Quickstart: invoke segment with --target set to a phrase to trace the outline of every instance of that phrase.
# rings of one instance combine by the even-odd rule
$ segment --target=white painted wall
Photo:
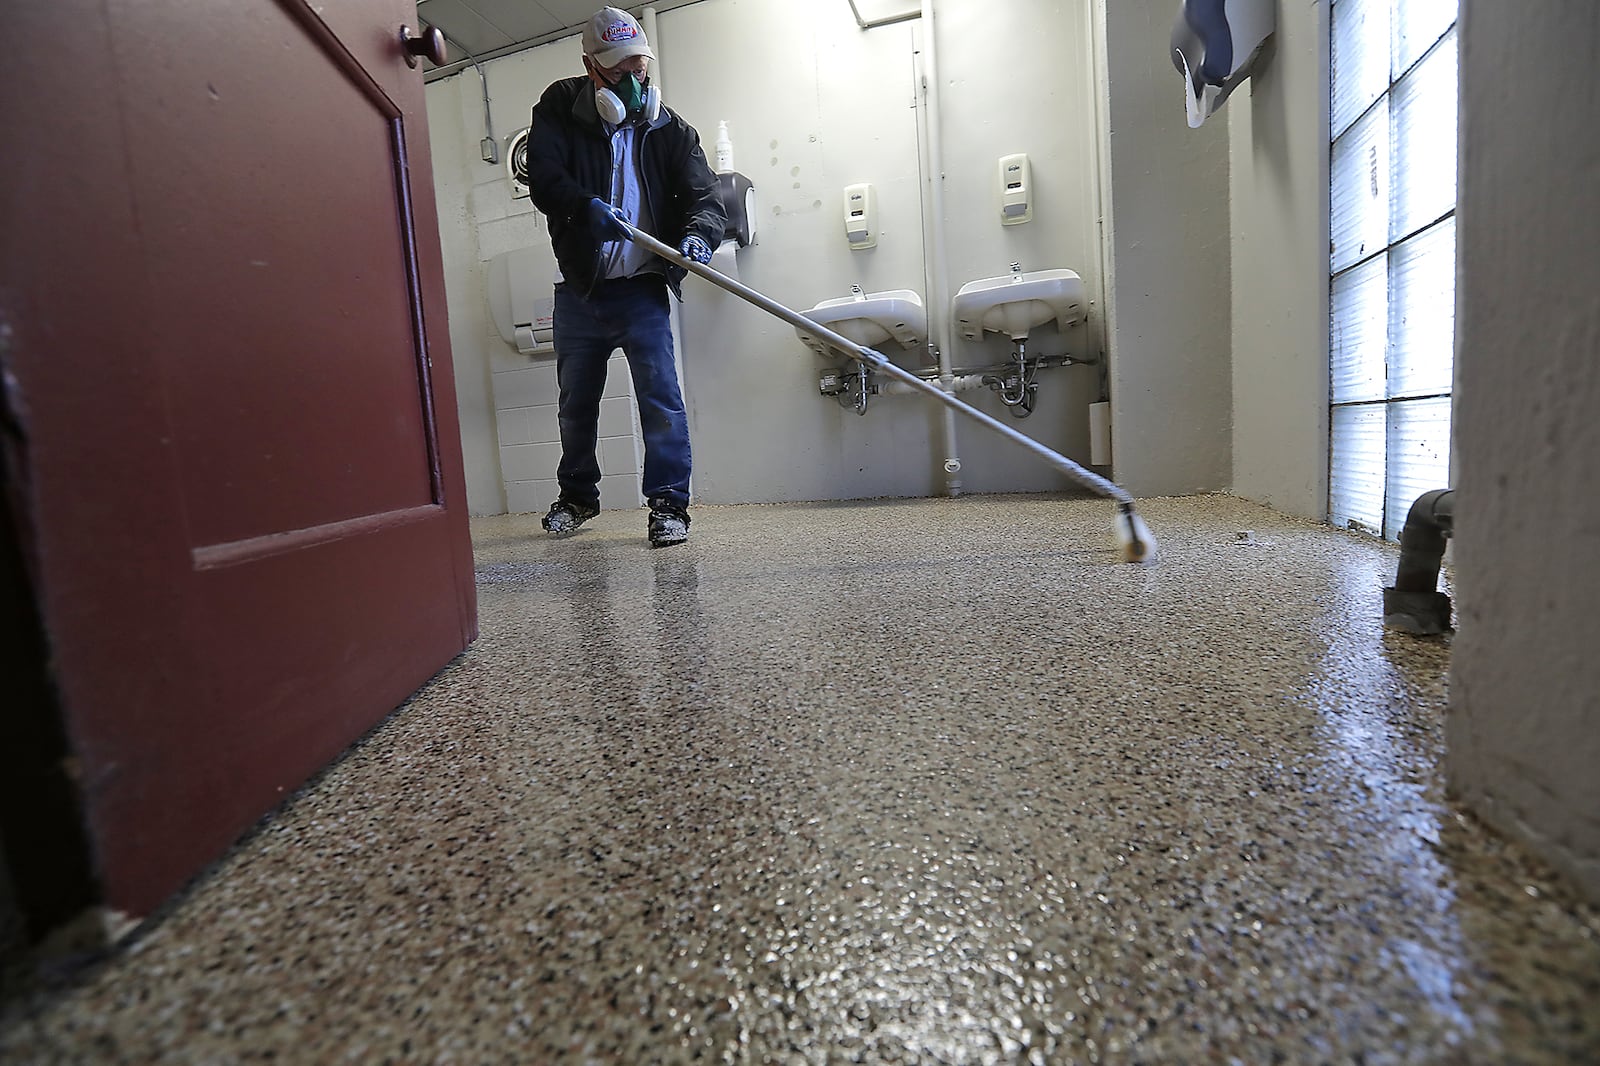
[[[730,122],[737,165],[758,187],[760,243],[735,256],[741,281],[796,309],[863,289],[912,288],[927,297],[914,73],[921,20],[861,31],[846,5],[800,0],[706,0],[658,15],[656,43],[668,102],[700,130],[709,154],[719,119]],[[941,0],[936,6],[946,198],[947,292],[1020,262],[1028,269],[1066,266],[1082,274],[1096,302],[1091,323],[1059,338],[1051,326],[1035,332],[1029,350],[1098,355],[1105,345],[1098,224],[1095,92],[1089,0]],[[1226,137],[1218,121],[1191,138],[1182,121],[1178,76],[1164,58],[1172,4],[1139,0],[1147,18],[1119,26],[1111,98],[1124,140],[1145,143],[1124,161],[1131,217],[1116,259],[1137,290],[1122,321],[1127,347],[1116,472],[1146,494],[1227,487],[1229,445]],[[788,326],[698,279],[689,279],[680,325],[685,386],[695,453],[695,497],[709,503],[926,495],[942,491],[939,408],[917,396],[878,397],[863,418],[816,394],[817,360]],[[471,70],[428,86],[442,214],[468,228],[446,263],[458,374],[494,378],[525,368],[489,322],[482,264],[499,252],[523,244],[548,247],[548,233],[509,203],[498,170],[477,161],[483,114],[476,73]],[[1034,415],[1011,424],[1081,462],[1088,459],[1087,408],[1101,390],[1098,367],[1046,370]],[[487,64],[496,133],[524,126],[531,103],[550,81],[580,70],[576,37]],[[1049,490],[1069,485],[1063,476],[981,427],[957,420],[965,491]],[[1038,194],[1031,224],[1000,227],[995,188],[1000,155],[1030,152]],[[877,249],[851,252],[842,235],[842,188],[857,180],[876,183],[883,220]],[[1011,344],[998,338],[953,344],[957,369],[1002,361]],[[1012,422],[999,399],[986,391],[961,394],[991,415]],[[503,426],[468,448],[487,471]],[[1017,41],[1048,40],[1048,50],[1026,63],[1015,58]],[[1199,190],[1180,173],[1196,149],[1203,154]],[[1211,273],[1188,270],[1203,255]]]
[[[1231,336],[1228,144],[1226,110],[1193,131],[1186,126],[1181,78],[1168,57],[1168,39],[1179,6],[1169,0],[1104,0],[1108,89],[1112,236],[1111,377],[1113,464],[1116,479],[1134,495],[1168,495],[1229,488],[1231,480]]]
[[[760,206],[757,244],[736,253],[740,281],[800,311],[824,299],[845,296],[853,283],[868,291],[909,287],[925,297],[910,27],[902,24],[862,33],[845,5],[710,0],[660,17],[662,54],[672,102],[701,131],[710,149],[719,120],[729,121],[736,169],[752,178]],[[862,418],[817,394],[817,370],[845,360],[820,361],[801,345],[792,328],[697,278],[687,285],[683,322],[685,383],[695,455],[694,494],[709,503],[928,494],[933,491],[935,423],[925,405],[905,396],[877,403]],[[842,236],[843,186],[865,180],[878,186],[879,242],[875,250],[851,251]]]
[[[1226,103],[1231,157],[1233,489],[1237,494],[1312,520],[1324,520],[1327,512],[1328,386],[1328,3],[1324,0],[1279,0],[1276,36],[1258,71]]]
[[[468,195],[473,177],[472,161],[477,160],[476,139],[468,141],[473,129],[461,121],[459,95],[463,78],[455,78],[440,86],[430,86],[426,94],[433,174],[437,193],[441,248],[446,282],[446,300],[460,423],[469,512],[474,515],[503,514],[506,508],[496,440],[497,430],[487,353],[481,335],[481,324],[488,307],[482,300],[482,270],[477,254],[477,232],[468,212]]]
[[[847,293],[852,282],[866,289],[912,288],[927,297],[913,50],[926,29],[917,21],[861,32],[844,4],[705,3],[660,17],[673,99],[708,135],[725,118],[735,139],[736,165],[756,183],[763,207],[761,243],[738,254],[741,281],[798,310]],[[936,35],[945,159],[949,293],[975,278],[1007,273],[1013,260],[1027,268],[1070,267],[1098,290],[1086,29],[1083,5],[1031,1],[996,7],[971,0],[947,0],[937,5]],[[824,364],[802,348],[790,328],[699,282],[699,300],[685,309],[685,363],[695,437],[697,495],[717,500],[771,500],[931,494],[942,490],[938,408],[918,396],[880,397],[863,418],[816,396],[816,371]],[[1014,425],[1057,449],[1087,460],[1087,408],[1098,388],[1096,368],[1047,371],[1034,415]],[[966,491],[1038,490],[1065,486],[1061,476],[983,429],[957,422]],[[1033,223],[1002,228],[995,189],[999,156],[1029,151],[1038,192]],[[842,237],[843,186],[856,181],[874,182],[883,219],[878,248],[852,252]],[[1014,33],[1036,36],[1041,26],[1052,27],[1055,62],[1030,64],[1020,85],[1004,60]],[[956,340],[953,354],[957,368],[999,362],[1011,352],[1009,342],[997,337],[981,344]],[[1030,350],[1042,353],[1067,350],[1051,327],[1030,338]],[[1012,418],[989,392],[962,395],[995,417]],[[1099,348],[1096,330],[1076,329],[1067,341],[1080,353]],[[740,46],[750,39],[783,40],[786,49],[751,51]]]
[[[1600,9],[1584,5],[1507,5],[1497,0],[1463,0],[1461,14],[1462,137],[1458,222],[1458,332],[1454,444],[1459,463],[1454,552],[1459,632],[1452,651],[1447,763],[1452,790],[1503,831],[1525,840],[1600,900],[1600,614],[1600,473],[1600,153],[1595,121],[1600,85],[1592,60],[1600,49]]]

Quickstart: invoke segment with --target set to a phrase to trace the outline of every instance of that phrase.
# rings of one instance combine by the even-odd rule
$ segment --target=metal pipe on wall
[[[1411,507],[1399,538],[1402,550],[1394,586],[1383,588],[1383,623],[1388,627],[1419,635],[1437,635],[1452,632],[1452,599],[1437,589],[1442,561],[1453,529],[1453,489],[1440,489],[1424,493],[1416,499]]]
[[[852,13],[860,28],[864,30],[892,24],[921,17],[921,13],[917,11],[910,11],[869,20],[863,18],[858,9],[854,0],[848,0]]]
[[[660,92],[662,97],[666,96],[663,62],[661,58],[662,52],[657,29],[657,13],[654,5],[648,5],[642,9],[640,23],[647,39],[656,55],[650,74],[651,81]]]
[[[1085,10],[1088,33],[1090,58],[1089,67],[1092,135],[1089,140],[1093,165],[1093,203],[1098,251],[1098,277],[1093,288],[1099,300],[1101,402],[1109,400],[1109,373],[1113,292],[1112,288],[1109,222],[1110,172],[1106,157],[1107,130],[1109,126],[1108,105],[1109,96],[1104,25],[1106,0],[1095,0]],[[1110,464],[1113,455],[1108,437],[1104,462]],[[1110,419],[1109,405],[1101,416]]]
[[[940,131],[933,0],[921,0],[921,37],[918,52],[921,58],[918,91],[925,128],[929,163],[925,177],[928,184],[932,267],[929,280],[930,331],[938,352],[941,385],[948,390],[952,388],[953,374],[950,333],[949,327],[948,263],[944,232],[944,188],[942,144]],[[962,487],[955,415],[949,407],[944,407],[941,425],[944,459],[945,491],[948,496],[960,496]]]
[[[487,72],[478,58],[458,42],[454,40],[440,30],[447,44],[460,52],[479,74],[484,115],[485,136],[480,143],[480,155],[484,162],[494,164],[499,163],[499,143],[494,133],[491,112],[491,103],[487,81]]]
[[[948,386],[948,391],[958,392],[988,387],[983,374],[970,374],[954,376]],[[924,391],[904,381],[892,380],[879,383],[874,387],[880,394],[887,395],[910,394],[920,393]],[[950,413],[954,415],[953,409]]]

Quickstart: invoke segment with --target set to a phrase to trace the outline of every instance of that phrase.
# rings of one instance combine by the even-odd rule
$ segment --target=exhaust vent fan
[[[505,158],[505,165],[513,199],[529,197],[527,159],[529,128],[523,128],[512,134],[508,140]]]

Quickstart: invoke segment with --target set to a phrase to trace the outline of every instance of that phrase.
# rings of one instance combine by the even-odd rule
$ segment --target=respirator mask
[[[601,118],[611,125],[620,125],[631,117],[642,116],[645,122],[653,122],[659,115],[661,106],[659,89],[649,83],[648,75],[643,83],[632,72],[623,74],[614,87],[597,83],[595,97],[597,110]]]

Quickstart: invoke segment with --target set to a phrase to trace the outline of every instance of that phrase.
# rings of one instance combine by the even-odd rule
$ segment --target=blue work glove
[[[588,225],[592,236],[598,242],[625,240],[628,235],[620,223],[627,218],[621,210],[610,205],[598,198],[594,198],[589,201],[586,209]]]
[[[683,257],[696,263],[705,264],[709,263],[712,257],[712,250],[707,242],[697,234],[689,234],[683,240],[680,246],[680,253]]]

